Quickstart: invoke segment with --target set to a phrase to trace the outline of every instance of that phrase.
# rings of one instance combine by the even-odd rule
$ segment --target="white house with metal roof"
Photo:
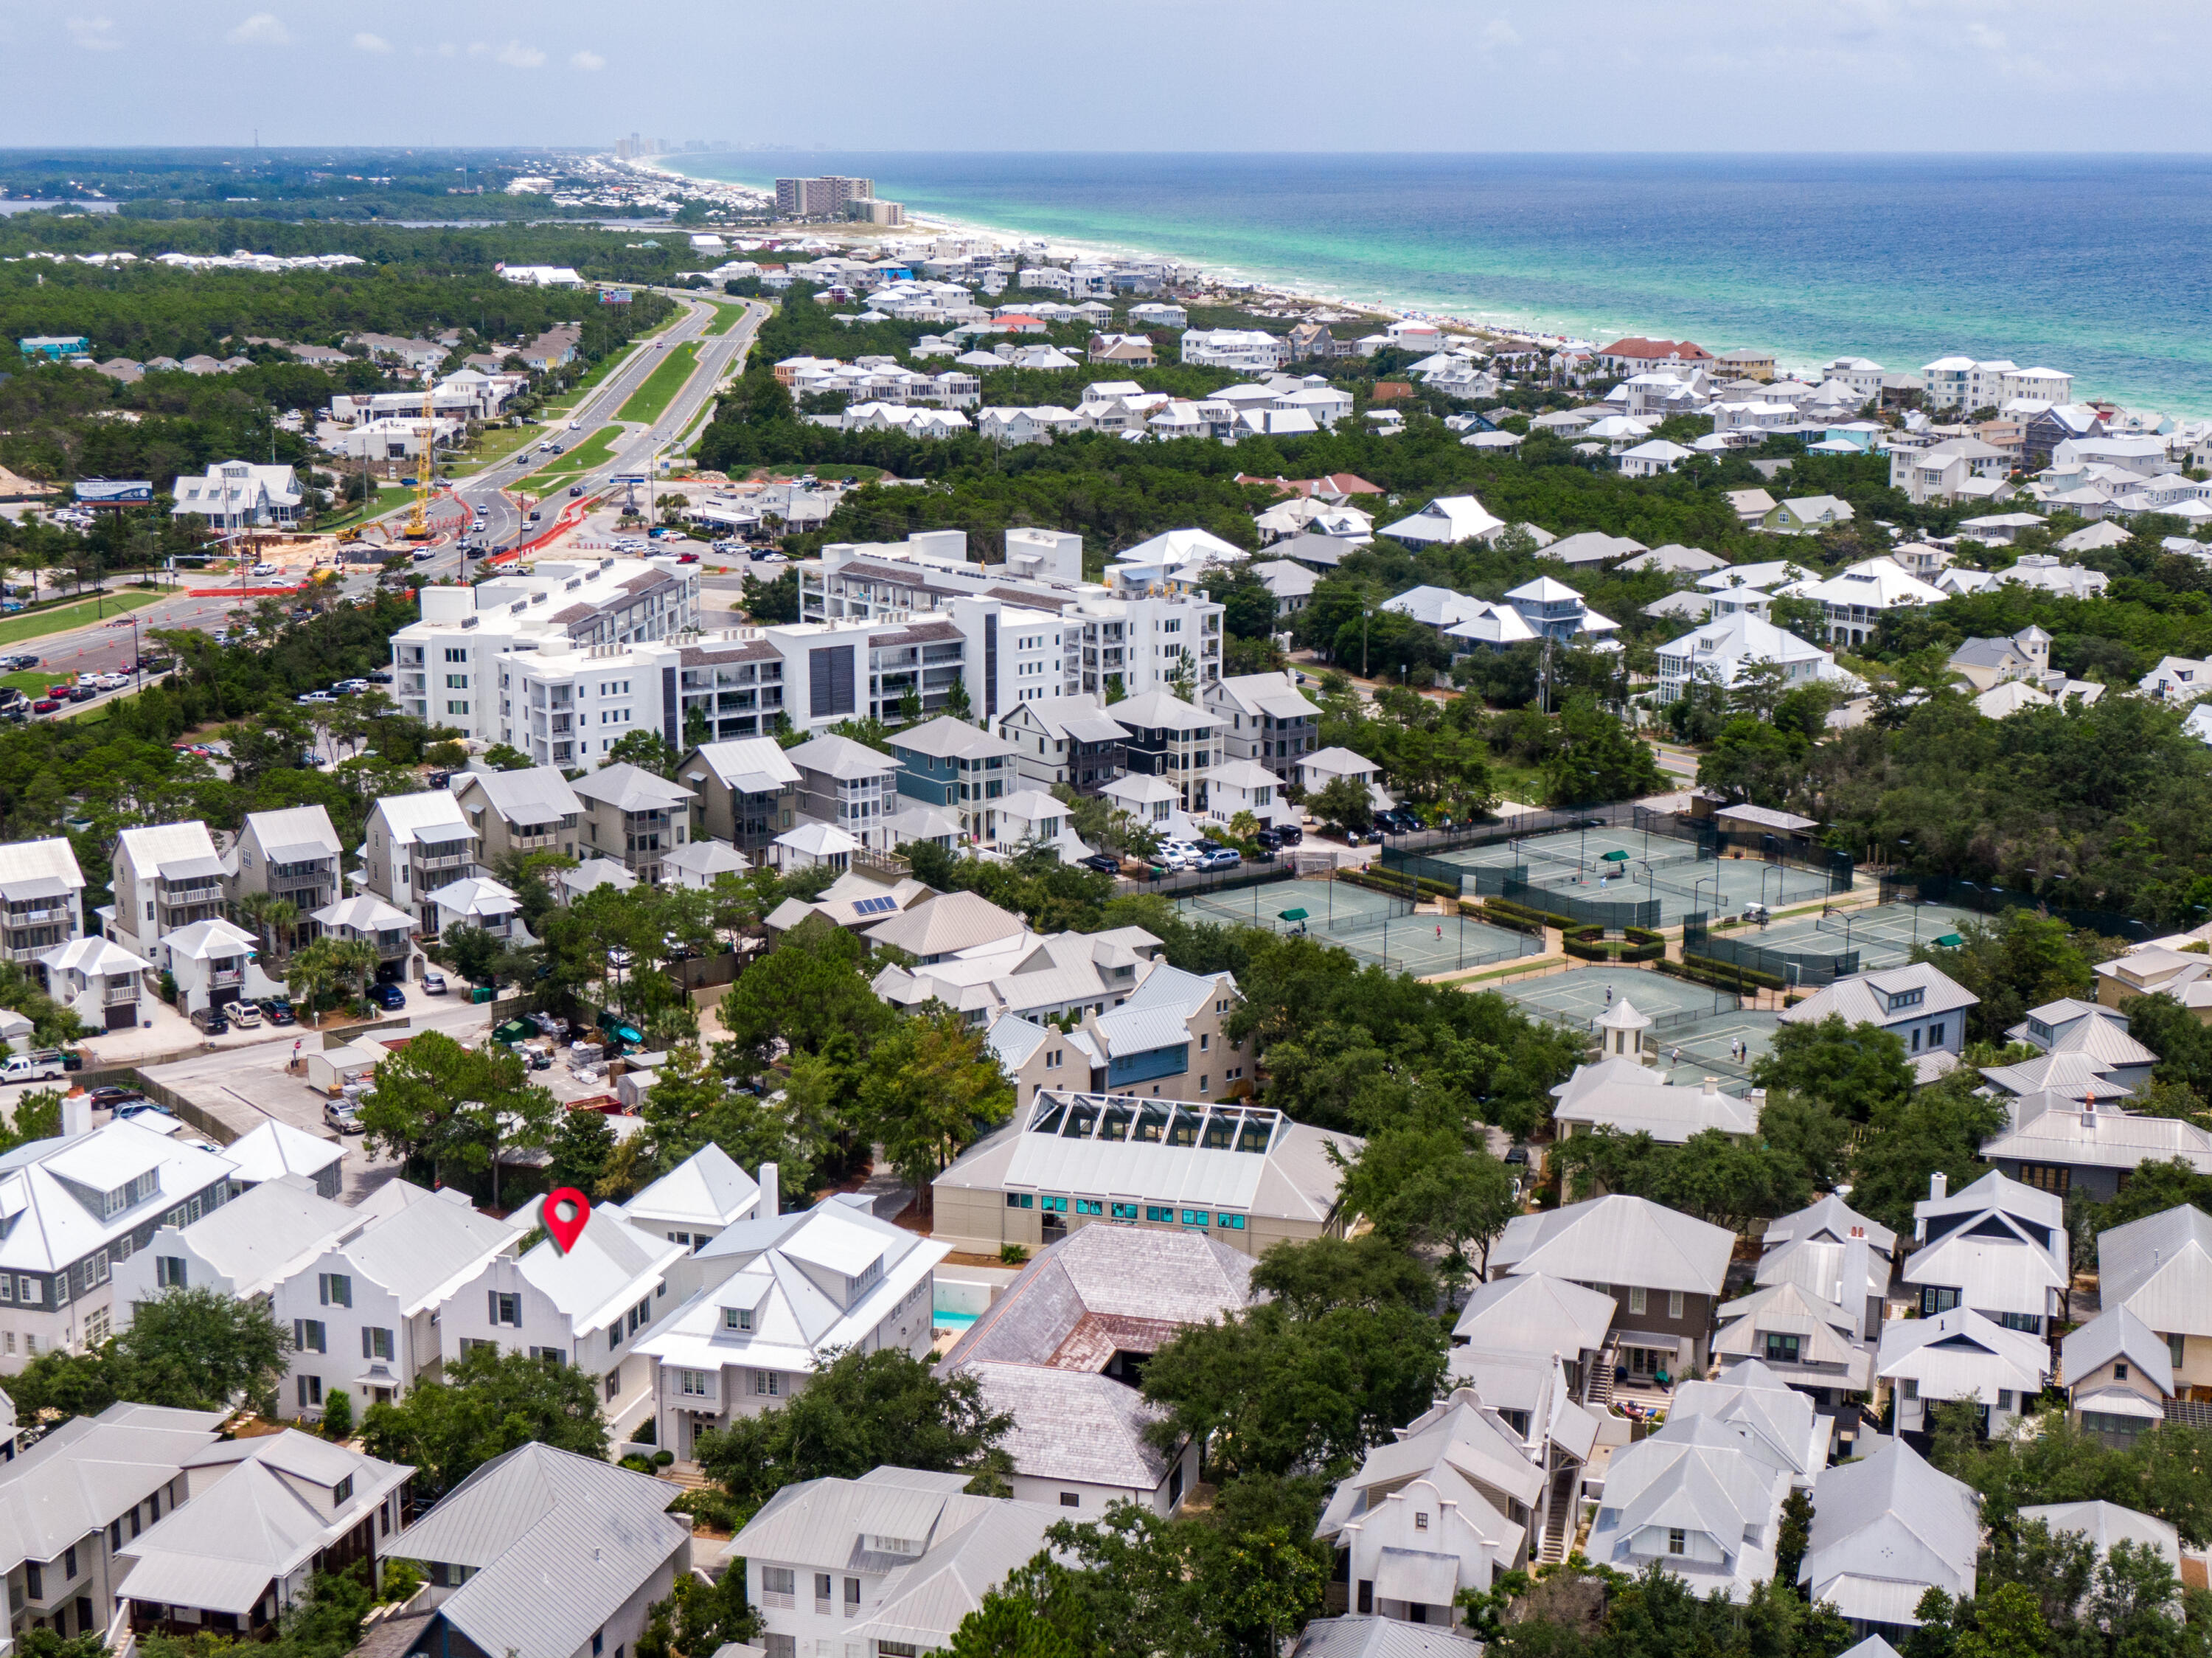
[[[242,1194],[262,1184],[289,1177],[303,1180],[321,1198],[336,1200],[340,1192],[344,1148],[341,1140],[322,1138],[272,1117],[223,1148],[223,1155],[233,1165],[232,1185]]]
[[[1340,1234],[1344,1221],[1336,1204],[1342,1172],[1328,1154],[1332,1146],[1347,1159],[1357,1155],[1359,1139],[1293,1122],[1279,1112],[1252,1105],[1065,1089],[1042,1090],[1008,1125],[969,1149],[933,1181],[937,1238],[955,1248],[994,1254],[1008,1241],[1036,1250],[1078,1226],[1103,1222],[1200,1231],[1256,1257],[1277,1241]]]
[[[144,958],[105,937],[95,935],[75,938],[40,956],[49,996],[95,1032],[151,1027],[154,1001],[144,978],[149,964]]]
[[[1503,1403],[1486,1382],[1485,1369],[1507,1359],[1562,1363],[1577,1399],[1586,1398],[1616,1311],[1612,1295],[1540,1271],[1493,1279],[1474,1286],[1462,1304],[1452,1333],[1451,1372],[1475,1381],[1486,1398]]]
[[[668,1271],[687,1255],[688,1247],[630,1224],[619,1205],[603,1204],[592,1206],[584,1228],[566,1250],[549,1236],[523,1253],[494,1253],[472,1276],[445,1288],[438,1313],[441,1344],[451,1344],[457,1358],[482,1345],[574,1367],[591,1378],[613,1437],[645,1417],[653,1406],[653,1362],[638,1351],[638,1338],[664,1322],[674,1308],[669,1292]],[[542,1196],[525,1205],[511,1220],[532,1229],[541,1223]]]
[[[1856,1633],[1899,1640],[1920,1624],[1915,1608],[1930,1587],[1955,1600],[1972,1597],[1982,1533],[1978,1497],[1971,1487],[1933,1468],[1903,1440],[1883,1439],[1861,1459],[1823,1470],[1814,1485],[1814,1521],[1797,1580],[1814,1603],[1832,1603]]]
[[[2017,1512],[2021,1525],[2042,1524],[2053,1537],[2071,1534],[2081,1537],[2093,1546],[2100,1565],[2117,1544],[2125,1542],[2160,1557],[2178,1577],[2184,1568],[2179,1530],[2166,1521],[2100,1499],[2081,1501],[2021,1506]]]
[[[1411,546],[1449,545],[1467,540],[1487,540],[1506,527],[1505,521],[1492,515],[1474,496],[1438,497],[1414,514],[1380,527],[1376,533],[1389,536]]]
[[[369,1223],[297,1265],[270,1293],[269,1306],[279,1326],[295,1333],[279,1408],[295,1417],[319,1418],[331,1393],[343,1389],[352,1396],[356,1419],[368,1404],[392,1401],[449,1354],[441,1344],[439,1314],[455,1290],[474,1280],[491,1258],[511,1252],[526,1227],[478,1213],[454,1188],[434,1192],[395,1179],[379,1190]]]
[[[1297,759],[1313,746],[1320,716],[1319,708],[1303,695],[1286,673],[1227,676],[1204,686],[1201,698],[1208,712],[1227,722],[1215,729],[1224,759],[1254,762],[1282,777],[1288,777]],[[1303,584],[1285,577],[1269,580],[1270,589],[1277,593],[1279,611],[1286,593],[1310,594],[1311,573],[1279,560],[1279,568],[1306,578]]]
[[[372,1218],[315,1192],[311,1183],[295,1175],[267,1179],[188,1224],[161,1226],[145,1248],[114,1263],[115,1294],[126,1326],[131,1308],[172,1289],[216,1289],[232,1301],[261,1297],[338,1241],[361,1230]]]
[[[399,1528],[404,1490],[414,1470],[289,1429],[278,1433],[219,1442],[190,1456],[184,1464],[186,1500],[118,1551],[117,1561],[129,1564],[124,1591],[134,1634],[253,1636],[307,1601],[313,1577],[366,1562],[374,1569],[375,1540]]]
[[[1359,1468],[1338,1483],[1326,1504],[1315,1535],[1343,1554],[1349,1611],[1409,1623],[1454,1627],[1461,1619],[1457,1596],[1466,1591],[1486,1592],[1498,1576],[1529,1562],[1531,1530],[1540,1533],[1553,1481],[1544,1454],[1530,1455],[1523,1437],[1464,1387],[1396,1432],[1393,1442],[1371,1448]]]
[[[95,1416],[73,1417],[0,1467],[0,1574],[6,1581],[11,1636],[19,1638],[35,1623],[65,1637],[104,1636],[112,1623],[127,1564],[117,1557],[121,1545],[163,1519],[186,1498],[186,1462],[214,1444],[227,1412],[188,1411],[118,1402]]]
[[[1772,1444],[1731,1423],[1713,1419],[1677,1403],[1656,1434],[1615,1452],[1607,1466],[1603,1490],[1585,1548],[1591,1560],[1631,1574],[1657,1565],[1685,1582],[1701,1598],[1717,1596],[1741,1605],[1755,1584],[1772,1578],[1783,1509],[1796,1472]]]
[[[532,1658],[611,1658],[635,1653],[653,1604],[666,1597],[676,1577],[692,1570],[690,1520],[665,1512],[678,1489],[665,1482],[533,1442],[482,1465],[406,1529],[377,1539],[378,1557],[422,1561],[429,1571],[424,1600],[434,1614],[410,1649],[445,1658],[478,1654]]]
[[[744,1572],[746,1600],[762,1615],[768,1652],[793,1655],[821,1652],[920,1653],[946,1648],[963,1621],[1013,1571],[1048,1548],[1046,1532],[1065,1516],[1058,1508],[1031,1502],[968,1495],[969,1473],[925,1472],[891,1466],[875,1468],[858,1479],[822,1478],[789,1484],[778,1490],[722,1551],[732,1570]]]
[[[666,1239],[693,1252],[702,1250],[731,1224],[775,1212],[776,1191],[772,1173],[758,1181],[748,1174],[717,1144],[711,1142],[621,1204],[622,1217],[633,1228]]]
[[[1717,1308],[1718,1329],[1711,1343],[1715,1362],[1751,1360],[1762,1363],[1784,1382],[1807,1393],[1809,1402],[1837,1409],[1848,1395],[1870,1390],[1873,1356],[1856,1315],[1798,1283],[1784,1282],[1759,1288]]]
[[[343,893],[343,844],[324,807],[316,805],[248,814],[235,841],[224,858],[229,870],[228,897],[234,905],[249,894],[259,892],[293,905],[296,917],[289,923],[270,928],[270,946],[279,959],[315,936],[312,912],[337,899]]]
[[[704,1286],[638,1342],[633,1350],[653,1362],[658,1443],[689,1459],[700,1433],[773,1408],[805,1388],[832,1349],[895,1349],[919,1357],[931,1350],[934,1269],[952,1247],[941,1239],[925,1239],[874,1216],[864,1199],[840,1195],[825,1199],[811,1210],[736,1222],[690,1259]]]
[[[12,1218],[0,1237],[0,1374],[15,1374],[38,1355],[62,1346],[75,1350],[106,1339],[115,1329],[112,1265],[147,1246],[163,1225],[189,1223],[229,1199],[232,1164],[218,1154],[120,1119],[89,1128],[90,1104],[80,1094],[76,1104],[64,1101],[62,1136],[28,1143],[0,1157],[0,1212]]]
[[[1922,1317],[1926,1320],[1962,1305],[2010,1330],[2039,1335],[2059,1313],[2070,1280],[2070,1253],[2060,1198],[1992,1172],[1955,1195],[1948,1192],[1948,1177],[1940,1171],[1931,1177],[1930,1197],[1915,1204],[1916,1250],[1903,1265],[1902,1280],[1917,1293]]]
[[[0,844],[0,957],[22,966],[40,961],[50,952],[82,936],[82,895],[85,881],[68,838],[53,838]]]
[[[107,937],[149,961],[161,936],[194,923],[221,915],[224,901],[227,869],[204,822],[191,821],[131,827],[121,831],[112,860],[111,879],[113,903],[100,909]]]
[[[348,876],[356,887],[412,915],[423,932],[434,931],[438,919],[428,894],[473,873],[477,837],[457,797],[447,789],[380,798],[370,809],[362,847],[363,868]]]
[[[219,1009],[241,999],[255,1000],[287,994],[285,982],[265,972],[258,961],[258,942],[252,934],[219,916],[198,921],[162,936],[155,947],[155,964],[177,985],[177,1005],[188,1015],[211,1008]]]
[[[1676,1085],[1649,1064],[1639,1035],[1650,1021],[1623,997],[1608,1008],[1599,1021],[1606,1057],[1578,1066],[1568,1080],[1550,1090],[1556,1101],[1553,1114],[1561,1140],[1601,1128],[1625,1134],[1647,1133],[1661,1143],[1680,1144],[1699,1133],[1713,1130],[1740,1139],[1757,1131],[1758,1107],[1747,1098],[1722,1093],[1713,1077],[1704,1077],[1696,1084]]]
[[[1933,1428],[1932,1407],[1960,1400],[1977,1405],[1987,1432],[1997,1436],[2039,1391],[2050,1373],[2050,1349],[2039,1335],[2002,1326],[1968,1308],[1954,1307],[1933,1317],[1889,1320],[1883,1326],[1875,1373],[1895,1390],[1895,1423],[1899,1431],[1924,1432]]]

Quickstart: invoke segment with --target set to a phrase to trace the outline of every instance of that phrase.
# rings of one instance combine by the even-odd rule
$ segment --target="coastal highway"
[[[484,539],[495,551],[511,549],[550,522],[572,483],[592,493],[614,476],[652,473],[653,458],[696,426],[721,381],[737,371],[769,308],[756,302],[742,302],[745,314],[729,332],[708,338],[707,331],[722,313],[722,306],[699,301],[684,290],[663,290],[687,312],[655,337],[641,342],[565,418],[566,430],[549,436],[568,448],[617,424],[621,434],[611,444],[612,460],[566,479],[544,498],[544,518],[534,527],[509,494],[515,484],[557,459],[538,452],[535,444],[453,485],[453,491],[471,515],[479,505],[485,509]],[[667,350],[695,339],[701,343],[696,368],[655,422],[616,422],[620,409],[665,361]],[[431,579],[458,574],[464,561],[456,538],[438,544],[434,557],[416,567]],[[389,526],[404,522],[404,511],[386,516]]]

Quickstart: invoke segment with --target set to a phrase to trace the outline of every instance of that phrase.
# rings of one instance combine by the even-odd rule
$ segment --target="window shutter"
[[[495,1327],[500,1322],[500,1309],[498,1291],[488,1291],[489,1320]]]
[[[295,1319],[295,1351],[307,1351],[305,1334],[305,1320]]]
[[[373,1356],[371,1332],[368,1327],[364,1326],[361,1329],[362,1350],[362,1356],[366,1359]]]

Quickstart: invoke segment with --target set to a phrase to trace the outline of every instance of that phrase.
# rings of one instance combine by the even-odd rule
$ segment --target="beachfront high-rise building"
[[[848,203],[867,201],[875,197],[872,180],[829,175],[811,178],[778,178],[775,186],[778,216],[793,219],[842,219],[848,216]]]

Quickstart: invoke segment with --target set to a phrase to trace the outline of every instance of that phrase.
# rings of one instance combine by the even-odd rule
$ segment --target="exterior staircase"
[[[1609,1340],[1599,1355],[1585,1381],[1582,1403],[1587,1407],[1601,1414],[1610,1410],[1613,1394],[1614,1372],[1620,1361],[1618,1344]]]
[[[656,1477],[688,1491],[705,1489],[714,1484],[697,1463],[679,1460],[656,1471]]]
[[[1539,1564],[1552,1565],[1564,1563],[1573,1538],[1577,1508],[1577,1493],[1580,1472],[1579,1464],[1570,1464],[1555,1470],[1551,1478],[1547,1522],[1539,1555]]]

